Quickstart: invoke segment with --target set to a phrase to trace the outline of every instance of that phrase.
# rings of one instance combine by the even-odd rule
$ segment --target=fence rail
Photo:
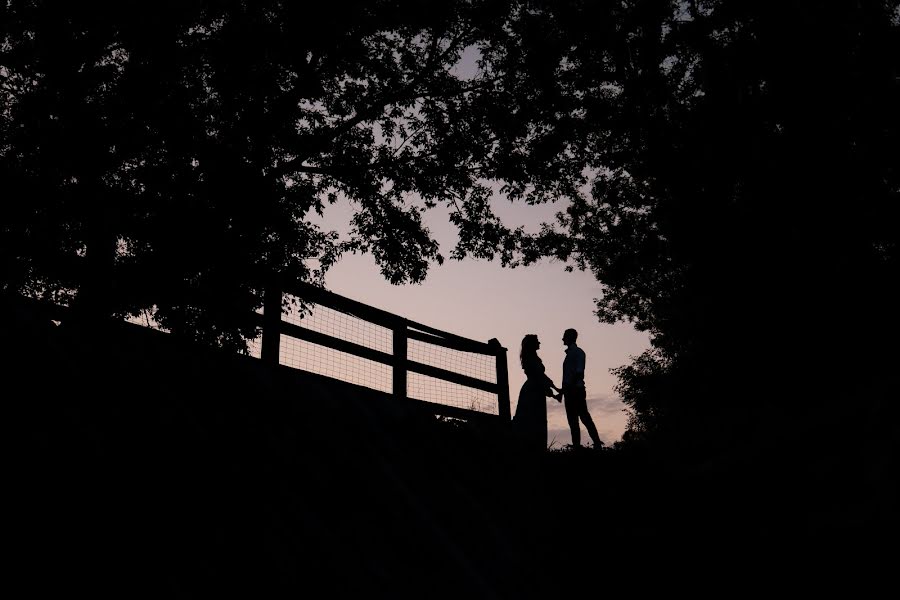
[[[510,420],[510,405],[506,349],[495,339],[488,342],[477,341],[431,327],[308,284],[295,284],[281,289],[274,287],[267,290],[261,322],[263,328],[261,359],[271,364],[283,364],[282,352],[286,347],[286,340],[299,340],[308,344],[299,353],[317,352],[308,343],[388,367],[391,371],[390,391],[395,398],[423,400],[437,413],[463,417],[494,414],[502,420]],[[282,302],[285,294],[293,296],[315,310],[326,309],[335,313],[331,320],[348,317],[357,320],[367,327],[379,328],[389,333],[390,351],[385,340],[373,342],[357,332],[359,325],[353,325],[355,337],[364,339],[346,339],[354,335],[339,335],[334,331],[341,327],[333,323],[318,323],[308,315],[302,315],[293,322],[285,319],[282,313]],[[465,406],[466,400],[459,401],[461,394],[476,394],[473,390],[495,397],[496,412],[476,407],[477,399],[471,400],[473,406]],[[488,374],[484,361],[480,357],[492,363]],[[308,366],[294,365],[303,370],[313,370]],[[457,403],[441,401],[449,397]],[[374,386],[363,381],[361,385]]]

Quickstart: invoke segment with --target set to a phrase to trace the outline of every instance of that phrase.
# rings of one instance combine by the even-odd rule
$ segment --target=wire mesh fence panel
[[[302,314],[296,307],[292,307],[291,311],[281,316],[283,320],[303,328],[389,354],[393,353],[393,335],[390,329],[320,304],[312,304],[310,313]]]
[[[280,346],[280,364],[312,373],[388,393],[392,393],[392,368],[388,365],[336,350],[310,342],[282,336]]]
[[[408,378],[407,393],[409,397],[424,401],[492,414],[499,414],[497,393],[492,393],[410,371]],[[411,339],[408,343],[408,360],[439,368],[490,383],[496,383],[496,360],[494,356],[442,347],[425,341]]]
[[[471,352],[467,352],[446,348],[423,341],[409,339],[407,355],[408,360],[417,362],[451,371],[490,383],[496,383],[496,360],[494,356]]]
[[[282,334],[279,343],[279,364],[388,393],[392,392],[392,366],[356,356],[352,354]],[[392,353],[393,340],[391,330],[323,305],[311,304],[309,312],[301,313],[296,306],[282,316],[282,320],[293,325],[388,354]],[[261,356],[262,341],[259,337],[248,344],[251,356]]]
[[[478,412],[497,415],[499,411],[497,394],[484,391],[413,372],[409,372],[407,382],[407,394],[410,398]]]

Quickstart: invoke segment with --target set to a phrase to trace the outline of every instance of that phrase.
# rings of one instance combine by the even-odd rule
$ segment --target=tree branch
[[[459,33],[450,43],[444,51],[437,55],[429,58],[428,63],[411,81],[395,93],[387,94],[367,107],[359,111],[353,116],[330,129],[315,136],[311,143],[311,147],[307,153],[288,162],[275,169],[275,175],[281,175],[295,170],[295,166],[304,162],[339,137],[357,125],[382,113],[389,106],[403,100],[413,101],[432,95],[427,92],[418,90],[419,85],[430,76],[434,74],[435,69],[442,64],[448,55],[457,48],[464,37],[464,33]],[[464,88],[456,93],[464,93],[476,87]],[[434,37],[432,47],[437,45]]]

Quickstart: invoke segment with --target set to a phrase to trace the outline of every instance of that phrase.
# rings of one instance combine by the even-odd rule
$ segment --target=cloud
[[[589,411],[592,415],[600,413],[610,415],[624,412],[627,408],[620,398],[604,394],[586,398]]]

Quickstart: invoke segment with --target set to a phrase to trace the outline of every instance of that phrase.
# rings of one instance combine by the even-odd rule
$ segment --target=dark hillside
[[[809,462],[783,456],[780,448],[749,448],[745,454],[694,464],[677,464],[664,452],[648,445],[626,444],[598,452],[554,452],[535,458],[519,453],[507,433],[487,426],[439,419],[353,386],[337,385],[284,368],[273,371],[254,359],[178,344],[168,335],[124,324],[112,324],[103,332],[68,323],[56,326],[19,307],[4,310],[4,424],[11,444],[6,486],[14,573],[22,577],[36,595],[81,589],[127,596],[143,591],[167,597],[196,597],[237,590],[267,598],[277,591],[340,596],[554,597],[595,586],[622,586],[638,591],[651,586],[689,583],[696,568],[720,574],[764,576],[797,572],[805,557],[828,561],[847,554],[889,556],[872,549],[897,540],[896,483],[879,470],[894,467],[890,437],[881,462],[859,461],[861,454],[838,449]],[[871,562],[872,575],[884,572]]]

